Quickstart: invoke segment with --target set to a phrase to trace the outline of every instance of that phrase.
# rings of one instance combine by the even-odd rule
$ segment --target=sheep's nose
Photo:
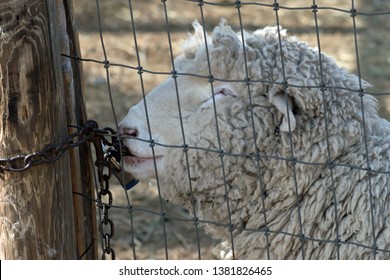
[[[120,128],[120,131],[122,135],[132,136],[133,137],[137,137],[139,134],[138,130],[134,128],[133,128],[124,127]]]

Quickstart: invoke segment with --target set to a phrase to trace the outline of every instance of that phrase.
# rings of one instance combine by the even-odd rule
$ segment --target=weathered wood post
[[[0,157],[5,158],[33,153],[42,149],[47,145],[58,145],[68,136],[67,121],[81,120],[80,113],[71,113],[77,106],[68,103],[70,99],[77,101],[68,94],[74,86],[74,72],[62,71],[64,64],[61,54],[64,42],[61,38],[61,31],[67,30],[73,26],[59,20],[69,19],[70,15],[65,13],[65,17],[61,19],[59,15],[64,13],[63,9],[71,7],[71,1],[19,0],[2,0],[0,4],[0,113]],[[79,162],[79,150],[71,153],[66,153],[58,160],[52,163],[34,166],[20,173],[8,172],[0,172],[0,259],[76,259],[86,248],[83,239],[75,236],[85,235],[85,224],[75,221],[75,217],[72,186],[80,191],[84,185],[75,183],[75,179],[80,179],[80,173],[72,174]],[[71,79],[72,85],[63,82],[67,74]],[[86,213],[80,210],[81,216]]]
[[[83,94],[84,88],[82,76],[82,63],[74,59],[62,56],[62,68],[67,114],[67,122],[69,125],[82,124],[87,121],[85,105],[83,98]],[[96,217],[96,208],[94,204],[79,195],[73,196],[77,247],[79,255],[85,253],[83,259],[98,259],[98,253],[97,248],[98,242],[93,242],[97,232]],[[69,150],[70,154],[72,179],[72,188],[74,192],[80,193],[87,197],[93,198],[95,193],[93,177],[93,171],[94,165],[92,161],[90,146],[86,145]],[[61,53],[73,57],[81,57],[80,51],[78,35],[74,16],[72,0],[57,0],[57,14],[59,22]],[[87,250],[88,246],[91,249]]]

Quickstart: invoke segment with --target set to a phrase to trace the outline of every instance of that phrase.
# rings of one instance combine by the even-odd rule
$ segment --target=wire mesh
[[[115,95],[112,89],[111,68],[122,68],[137,74],[142,99],[147,97],[147,88],[144,75],[174,79],[177,102],[177,110],[180,117],[181,137],[182,141],[181,145],[172,145],[156,142],[151,132],[147,101],[144,103],[150,138],[138,140],[149,143],[155,157],[154,147],[163,147],[182,150],[185,155],[185,164],[189,166],[188,151],[198,150],[219,155],[226,200],[226,208],[228,219],[226,223],[210,220],[204,220],[199,217],[195,203],[196,199],[192,184],[190,168],[187,168],[189,199],[192,203],[191,211],[185,215],[179,216],[172,212],[162,196],[160,178],[165,174],[158,174],[155,161],[157,197],[158,207],[155,211],[141,205],[137,207],[131,198],[136,189],[129,192],[123,191],[127,205],[113,205],[112,207],[127,213],[129,233],[124,249],[131,253],[128,258],[138,259],[143,246],[137,246],[137,226],[135,217],[141,213],[158,217],[159,225],[152,229],[160,231],[164,259],[170,259],[171,246],[167,236],[169,228],[176,223],[185,223],[188,231],[194,231],[193,241],[197,259],[210,258],[207,246],[213,246],[217,243],[204,242],[209,237],[202,235],[202,226],[211,225],[227,229],[232,259],[246,257],[235,254],[235,235],[237,231],[258,232],[263,234],[267,258],[272,258],[271,243],[275,235],[283,235],[299,241],[297,258],[306,259],[305,248],[311,242],[315,244],[332,243],[336,249],[333,258],[340,259],[340,246],[351,245],[370,250],[372,259],[390,256],[390,249],[377,247],[376,237],[380,229],[375,228],[376,217],[371,178],[377,174],[390,174],[389,170],[372,170],[365,122],[364,95],[386,96],[390,93],[383,89],[378,92],[369,92],[363,88],[360,54],[359,34],[367,31],[358,26],[357,18],[385,18],[388,22],[390,10],[354,0],[334,3],[329,1],[228,1],[120,1],[128,12],[121,14],[126,20],[129,32],[132,36],[133,53],[135,60],[131,63],[111,61],[105,38],[111,31],[104,28],[104,23],[111,19],[102,17],[102,0],[96,0],[95,10],[102,53],[102,58],[73,58],[104,68],[106,89],[114,126],[118,129],[118,112],[115,102]],[[329,140],[328,125],[332,112],[324,101],[324,111],[326,142],[328,157],[325,162],[315,162],[305,161],[296,157],[288,113],[290,155],[283,157],[260,152],[257,142],[253,141],[255,153],[237,153],[224,151],[217,117],[215,120],[217,148],[212,149],[188,145],[184,131],[179,88],[177,82],[178,76],[191,76],[203,79],[210,84],[210,92],[214,92],[215,82],[240,83],[245,85],[250,107],[252,108],[251,88],[256,82],[282,86],[286,97],[288,88],[319,90],[326,101],[328,93],[335,90],[345,90],[352,94],[359,94],[362,111],[363,135],[365,154],[364,162],[360,165],[352,165],[337,161],[331,154],[331,144]],[[273,160],[284,161],[290,167],[294,185],[295,209],[299,226],[299,232],[291,232],[273,228],[268,222],[268,212],[265,206],[266,194],[262,195],[260,203],[265,225],[259,228],[251,228],[237,227],[231,219],[228,184],[225,163],[228,157],[242,157],[249,158],[256,164],[257,186],[261,194],[266,192],[262,176],[262,161]],[[367,177],[367,181],[369,201],[367,207],[371,220],[370,224],[372,241],[368,244],[342,240],[339,233],[338,217],[339,201],[333,172],[338,168],[346,171],[367,172],[372,175]],[[312,26],[300,26],[302,33],[309,32],[314,35],[313,41],[319,52],[318,58],[320,77],[320,83],[312,86],[304,86],[290,82],[286,76],[281,31],[281,26],[290,18],[287,14],[301,13],[310,14]],[[335,234],[330,238],[319,238],[312,236],[307,232],[303,220],[301,206],[302,196],[297,175],[297,169],[300,165],[328,169],[331,180],[332,203],[329,207],[334,207]],[[213,77],[206,36],[207,28],[215,24],[215,20],[210,18],[210,14],[219,9],[222,16],[226,15],[240,33],[243,48],[245,79],[239,80],[232,80]],[[352,34],[353,52],[356,74],[359,80],[359,88],[350,88],[326,84],[323,74],[322,50],[324,44],[321,39],[327,30],[327,20],[340,19],[346,22],[342,28],[345,34]],[[253,26],[251,18],[257,17],[260,10],[265,18],[265,25],[277,25],[280,55],[282,66],[282,82],[266,79],[255,79],[250,77],[245,44],[245,30],[254,30],[264,26]],[[204,29],[204,43],[207,55],[208,75],[178,72],[175,65],[176,47],[172,41],[172,34],[181,28],[187,31],[189,28],[178,23],[175,7],[177,5],[192,11]],[[144,63],[144,58],[138,39],[140,31],[137,20],[147,19],[148,15],[133,16],[140,13],[137,9],[148,5],[155,5],[161,19],[151,24],[158,32],[164,33],[168,52],[159,54],[167,58],[168,67],[161,71],[149,68]],[[256,117],[252,110],[251,115],[251,127],[253,138],[257,140]],[[218,109],[213,99],[214,116],[218,116]]]

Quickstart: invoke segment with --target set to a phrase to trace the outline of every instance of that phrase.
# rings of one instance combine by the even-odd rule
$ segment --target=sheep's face
[[[170,159],[174,150],[182,152],[181,146],[185,143],[191,145],[195,135],[211,129],[200,127],[205,124],[199,124],[206,119],[213,120],[213,107],[214,101],[221,110],[228,99],[238,99],[232,86],[215,84],[212,88],[207,80],[184,76],[179,76],[175,79],[171,77],[151,91],[143,100],[131,108],[126,116],[119,124],[120,132],[124,137],[123,143],[128,149],[131,155],[124,158],[124,169],[140,179],[156,178],[156,170],[160,175],[165,169],[166,164]],[[173,149],[166,146],[178,146],[180,149]],[[183,140],[183,135],[188,139]]]

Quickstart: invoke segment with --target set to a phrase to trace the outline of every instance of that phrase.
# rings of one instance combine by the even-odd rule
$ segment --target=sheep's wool
[[[227,251],[234,247],[234,257],[241,259],[389,259],[390,241],[390,189],[389,184],[390,124],[379,117],[375,98],[365,93],[368,83],[338,67],[333,59],[293,37],[288,37],[280,27],[267,27],[252,33],[235,33],[223,20],[205,40],[203,28],[198,24],[194,23],[195,33],[185,42],[183,55],[177,58],[174,63],[178,74],[151,92],[146,98],[133,108],[121,123],[121,127],[135,127],[139,132],[139,138],[149,139],[142,126],[146,127],[145,102],[147,106],[151,137],[157,142],[168,146],[154,145],[155,155],[163,155],[164,163],[157,174],[162,196],[191,210],[210,234],[224,241]],[[150,144],[127,138],[124,142],[132,151],[151,150]],[[178,101],[181,109],[179,116]]]

